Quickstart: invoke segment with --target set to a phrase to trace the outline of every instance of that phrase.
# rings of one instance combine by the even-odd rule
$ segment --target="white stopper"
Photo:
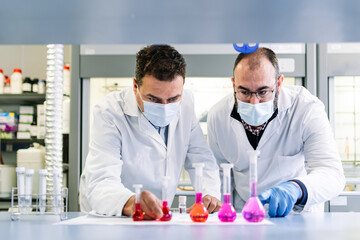
[[[162,179],[162,186],[166,188],[168,187],[168,183],[170,179],[170,177],[168,176],[163,176]]]
[[[16,170],[17,173],[25,173],[25,168],[23,167],[17,167]]]
[[[144,186],[141,184],[133,184],[133,188],[134,186],[136,196],[135,197],[135,202],[138,203],[140,202],[140,194],[141,188]]]
[[[203,163],[193,163],[192,165],[195,169],[195,175],[198,176],[203,176],[203,167],[206,165]]]
[[[32,176],[34,173],[34,169],[26,169],[25,174],[28,176]]]
[[[44,176],[45,175],[46,176],[48,172],[47,169],[39,169],[39,175]]]
[[[250,164],[255,164],[257,163],[257,159],[260,153],[260,151],[256,150],[248,150],[247,152],[250,160]]]
[[[228,176],[230,176],[231,168],[233,168],[233,164],[229,164],[223,163],[219,165],[223,168],[223,172],[224,176],[230,177]]]

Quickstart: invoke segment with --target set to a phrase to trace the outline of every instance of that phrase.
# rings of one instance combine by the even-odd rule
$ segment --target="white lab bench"
[[[336,240],[340,239],[345,240],[359,239],[360,233],[360,213],[312,213],[289,215],[283,218],[267,218],[275,224],[269,225],[208,225],[205,223],[202,225],[197,224],[191,225],[148,225],[144,226],[128,225],[54,225],[56,220],[35,216],[31,219],[21,220],[14,222],[10,221],[10,213],[6,212],[0,212],[0,227],[1,239],[21,240],[28,239],[44,240],[77,239],[84,239],[88,240],[97,239],[105,240],[110,239],[155,239],[187,240],[234,239],[276,240],[281,239],[304,240],[324,239],[329,240]],[[70,219],[81,215],[83,213],[73,212],[68,214]]]

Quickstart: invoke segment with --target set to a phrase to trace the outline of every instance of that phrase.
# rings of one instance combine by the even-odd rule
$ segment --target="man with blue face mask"
[[[104,101],[95,107],[93,131],[85,166],[81,179],[80,190],[80,202],[81,210],[88,212],[93,211],[97,213],[111,216],[132,215],[135,207],[135,200],[133,184],[143,184],[143,190],[140,196],[140,203],[145,219],[156,219],[162,217],[162,187],[161,180],[164,175],[170,177],[165,195],[170,207],[173,200],[183,167],[187,170],[192,180],[195,180],[195,170],[191,164],[198,162],[205,162],[203,189],[203,201],[209,212],[218,211],[221,206],[220,197],[220,185],[219,170],[214,157],[207,144],[195,115],[193,97],[189,91],[183,90],[185,78],[185,60],[173,47],[165,45],[151,45],[140,50],[136,56],[136,76],[133,80],[133,88],[114,92],[105,97]]]
[[[224,163],[233,163],[233,199],[236,210],[241,211],[249,196],[249,160],[247,150],[255,149],[260,151],[258,162],[258,186],[259,198],[264,205],[268,205],[268,214],[272,217],[282,217],[287,215],[293,210],[297,212],[308,211],[324,211],[323,202],[337,196],[343,189],[345,180],[340,159],[329,122],[322,103],[319,99],[309,93],[305,88],[298,86],[288,87],[282,86],[284,76],[280,75],[277,57],[272,50],[265,48],[260,48],[251,54],[239,54],[234,64],[232,81],[234,93],[223,99],[210,110],[208,118],[208,136],[210,146],[219,164]]]

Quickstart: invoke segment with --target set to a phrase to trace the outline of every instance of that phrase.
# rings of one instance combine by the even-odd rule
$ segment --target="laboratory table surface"
[[[242,239],[263,240],[269,239],[278,240],[314,239],[329,240],[335,239],[344,240],[351,239],[356,240],[360,240],[360,213],[351,212],[343,213],[310,213],[290,215],[283,218],[269,218],[269,220],[275,224],[269,225],[206,225],[168,225],[161,225],[157,226],[151,225],[140,226],[132,225],[53,225],[58,219],[43,219],[42,216],[33,216],[29,219],[22,219],[15,221],[10,221],[10,213],[6,212],[0,212],[0,239],[23,240],[40,240],[45,239],[49,240],[66,239],[87,239],[85,240],[98,239],[102,240],[111,239],[165,239],[172,240],[176,239],[187,240],[231,239],[244,240]],[[69,218],[72,218],[83,215],[83,213],[69,213]]]

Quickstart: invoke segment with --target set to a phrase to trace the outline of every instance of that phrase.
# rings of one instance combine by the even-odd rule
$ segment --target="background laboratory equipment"
[[[31,212],[32,200],[32,193],[33,181],[34,169],[26,169],[25,174],[25,213],[29,213]]]
[[[257,150],[249,150],[248,153],[250,164],[250,196],[244,207],[242,211],[242,214],[245,220],[249,222],[260,222],[264,219],[265,215],[265,211],[264,207],[259,199],[258,200],[257,193],[257,160],[258,156],[261,152]]]
[[[204,222],[207,220],[208,216],[208,211],[206,207],[204,205],[202,199],[202,179],[204,163],[193,163],[193,165],[192,165],[195,169],[195,187],[196,195],[195,204],[194,204],[192,209],[190,212],[190,216],[193,222]]]
[[[46,181],[47,170],[45,169],[39,169],[39,206],[40,212],[41,214],[45,212],[46,208]]]
[[[17,186],[18,198],[19,212],[22,213],[24,212],[25,198],[24,193],[25,195],[25,168],[23,167],[18,167],[16,168],[17,176]]]
[[[140,204],[140,194],[141,188],[144,186],[141,184],[134,184],[133,186],[135,190],[135,210],[132,216],[134,222],[135,221],[142,221],[143,219],[143,215]]]
[[[178,209],[180,214],[186,214],[186,196],[179,196],[179,202]]]
[[[231,222],[235,221],[236,217],[236,212],[230,201],[231,183],[231,177],[230,173],[233,166],[233,164],[224,164],[224,163],[220,165],[223,169],[223,204],[220,210],[219,209],[218,217],[221,222]]]
[[[62,198],[61,200],[61,187],[60,182],[61,170],[59,169],[54,169],[53,172],[53,185],[54,197],[53,204],[54,212],[57,214],[61,213],[60,212]]]
[[[163,204],[162,208],[163,216],[159,219],[162,221],[170,221],[172,217],[172,213],[169,207],[168,208],[168,203],[166,199],[167,195],[168,182],[170,178],[168,176],[164,176],[162,179],[162,204]]]

